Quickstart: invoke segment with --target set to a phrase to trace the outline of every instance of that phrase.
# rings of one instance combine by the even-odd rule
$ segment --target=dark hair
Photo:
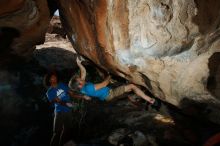
[[[57,73],[55,72],[50,72],[44,76],[44,80],[43,83],[44,81],[44,86],[48,88],[50,85],[50,79],[52,75],[55,75],[57,78],[58,83],[59,81],[59,77]]]
[[[79,81],[78,83],[77,78],[79,78],[79,76],[78,75],[74,75],[70,80],[68,85],[70,89],[76,92],[79,91],[79,86],[78,88],[79,85]]]

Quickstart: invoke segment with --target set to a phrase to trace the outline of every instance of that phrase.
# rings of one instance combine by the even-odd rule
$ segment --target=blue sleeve
[[[56,98],[56,92],[52,91],[54,90],[49,90],[46,94],[49,101],[52,102],[53,99]]]
[[[90,83],[88,83],[86,87],[87,92],[92,93],[96,90],[95,89],[94,84]]]

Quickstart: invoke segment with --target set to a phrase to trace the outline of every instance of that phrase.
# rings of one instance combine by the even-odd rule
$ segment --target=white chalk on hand
[[[67,106],[71,108],[73,107],[73,104],[71,103],[66,103]]]

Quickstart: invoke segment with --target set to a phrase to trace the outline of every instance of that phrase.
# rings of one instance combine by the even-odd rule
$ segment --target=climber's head
[[[81,79],[78,75],[76,75],[70,80],[69,85],[72,90],[79,90],[84,86],[85,82],[85,81]]]

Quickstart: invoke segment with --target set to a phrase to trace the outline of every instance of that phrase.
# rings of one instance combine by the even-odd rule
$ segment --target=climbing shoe
[[[147,103],[140,97],[134,94],[135,95],[129,95],[128,98],[132,105],[137,108],[141,109],[148,110],[148,103]]]

